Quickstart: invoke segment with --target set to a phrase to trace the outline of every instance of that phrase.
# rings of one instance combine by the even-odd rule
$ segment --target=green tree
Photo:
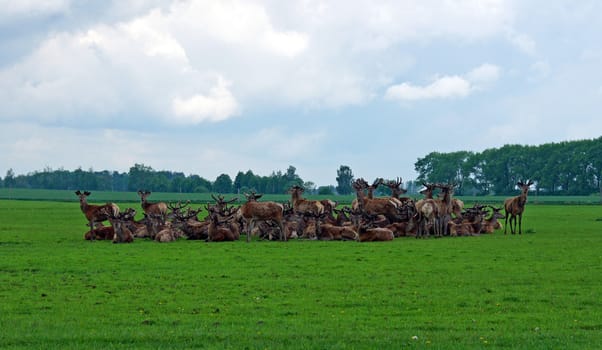
[[[335,194],[335,190],[334,186],[330,185],[328,186],[319,186],[317,190],[319,195],[333,195]]]
[[[232,180],[229,175],[225,174],[222,174],[218,176],[213,184],[213,191],[220,193],[232,193],[233,184]]]
[[[4,179],[4,187],[9,188],[10,188],[14,187],[16,182],[15,180],[15,176],[14,172],[12,168],[9,168],[6,173],[6,175]]]
[[[343,195],[352,194],[353,190],[351,185],[354,178],[352,171],[350,167],[345,165],[341,165],[337,171],[337,175],[336,180],[338,184],[336,188],[337,193]]]
[[[154,171],[152,167],[141,164],[136,164],[129,169],[129,173],[128,190],[133,191],[137,191],[143,189],[154,190],[149,188],[151,179]]]

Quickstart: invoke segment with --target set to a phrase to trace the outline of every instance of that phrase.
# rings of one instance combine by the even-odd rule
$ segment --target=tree
[[[322,186],[318,187],[318,191],[317,189],[319,195],[334,195],[334,190],[335,190],[334,186],[330,185],[328,186]]]
[[[4,187],[10,188],[14,187],[15,183],[15,176],[14,172],[12,168],[10,168],[9,170],[8,168],[6,175],[4,179]]]
[[[128,189],[131,191],[137,191],[141,189],[146,189],[153,190],[148,188],[149,187],[151,178],[154,171],[151,166],[146,166],[143,164],[136,164],[129,169],[129,174]]]
[[[229,175],[225,174],[222,174],[218,176],[213,184],[213,189],[215,192],[222,193],[232,193],[233,184],[232,180]]]
[[[354,177],[352,171],[350,167],[342,164],[337,172],[336,180],[338,185],[337,184],[336,190],[339,194],[344,195],[351,194],[353,191],[351,185]]]

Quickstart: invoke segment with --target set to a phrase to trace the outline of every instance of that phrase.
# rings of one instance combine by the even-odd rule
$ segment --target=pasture
[[[164,244],[137,239],[133,244],[113,244],[108,241],[85,242],[86,222],[77,202],[0,200],[0,348],[121,348],[344,349],[457,348],[602,349],[602,206],[526,205],[522,236],[504,235],[502,231],[478,237],[428,239],[398,238],[391,242],[373,243],[304,241],[274,242],[265,241],[218,243],[182,240]],[[130,203],[120,203],[120,207],[141,207],[134,197]],[[90,201],[101,202],[96,196]]]

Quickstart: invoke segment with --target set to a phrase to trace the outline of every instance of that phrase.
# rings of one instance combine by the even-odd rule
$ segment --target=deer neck
[[[82,211],[82,212],[86,213],[87,209],[88,211],[89,205],[86,199],[84,198],[80,198],[80,207]]]
[[[141,206],[144,210],[148,209],[151,205],[151,203],[149,203],[146,199],[142,199],[141,202]]]
[[[525,191],[519,196],[519,200],[518,201],[520,206],[522,207],[526,204],[527,200],[528,193],[529,192]]]
[[[301,201],[301,197],[299,193],[297,192],[293,192],[292,195],[292,203],[295,208],[299,203]]]

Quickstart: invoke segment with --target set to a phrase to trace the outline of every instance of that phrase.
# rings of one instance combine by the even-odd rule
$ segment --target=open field
[[[602,349],[602,206],[527,205],[523,222],[524,236],[505,235],[501,232],[486,236],[422,240],[399,238],[392,242],[374,243],[304,241],[277,242],[253,242],[209,243],[185,240],[164,244],[141,240],[117,246],[106,241],[84,242],[85,222],[77,202],[29,201],[0,201],[0,348],[213,348],[252,349],[421,348],[454,349],[463,348]],[[136,197],[119,206],[139,208]],[[90,199],[95,203],[104,201],[100,195]]]

